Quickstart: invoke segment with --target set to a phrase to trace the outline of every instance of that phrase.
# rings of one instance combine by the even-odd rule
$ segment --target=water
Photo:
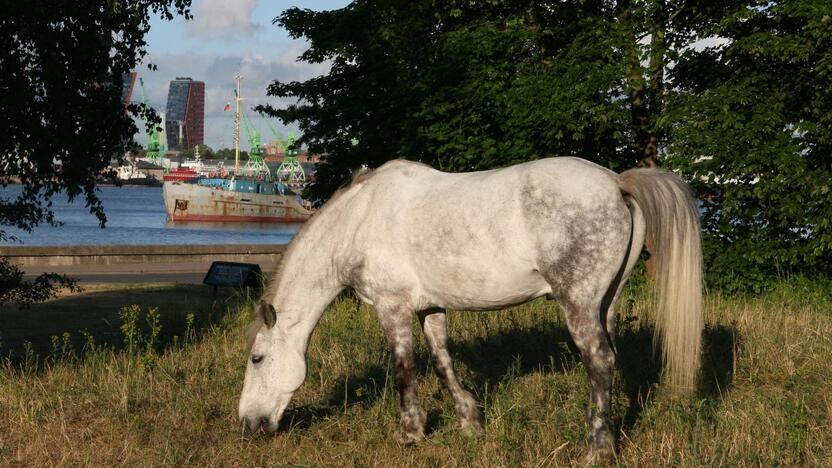
[[[138,245],[161,244],[201,245],[210,244],[277,244],[288,243],[301,226],[296,224],[250,223],[222,223],[168,222],[163,200],[161,188],[137,187],[100,187],[99,197],[102,201],[107,219],[106,227],[101,229],[95,216],[89,213],[82,199],[69,204],[64,196],[56,196],[53,200],[53,208],[57,220],[63,222],[61,226],[40,225],[30,233],[5,226],[0,226],[6,232],[17,237],[21,242],[0,242],[0,245],[48,246],[61,245]],[[10,186],[6,188],[0,187],[0,198],[16,198],[22,191],[22,186]]]

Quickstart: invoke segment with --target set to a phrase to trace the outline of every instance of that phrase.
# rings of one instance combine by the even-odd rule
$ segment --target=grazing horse
[[[346,287],[352,287],[360,299],[374,307],[391,349],[396,384],[400,392],[401,442],[408,445],[423,440],[426,415],[415,392],[412,316],[418,316],[439,377],[450,393],[463,431],[476,433],[483,429],[484,419],[475,398],[457,381],[447,347],[446,309],[487,311],[516,305],[544,295],[559,302],[564,311],[567,327],[588,371],[589,401],[586,414],[590,461],[614,453],[614,439],[609,427],[611,387],[615,358],[615,301],[647,241],[655,264],[657,293],[657,327],[668,377],[673,388],[692,389],[698,368],[702,326],[702,258],[698,210],[687,186],[673,173],[655,169],[634,169],[618,174],[580,158],[548,158],[491,171],[447,174],[418,163],[396,159],[371,172],[360,173],[307,222],[289,246],[279,268],[257,306],[255,318],[248,331],[250,351],[238,414],[249,430],[275,431],[294,392],[300,387],[306,376],[306,353],[311,334],[328,304]]]

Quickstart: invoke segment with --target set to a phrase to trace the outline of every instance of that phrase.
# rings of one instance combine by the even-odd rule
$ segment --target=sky
[[[169,81],[178,77],[188,77],[205,82],[205,143],[215,149],[233,146],[233,111],[223,111],[224,104],[232,100],[235,86],[234,75],[239,70],[243,76],[242,89],[245,105],[249,108],[259,104],[270,104],[276,107],[287,104],[277,99],[266,96],[266,88],[273,80],[290,81],[301,80],[327,73],[327,64],[313,65],[296,61],[297,57],[308,47],[305,41],[291,39],[286,31],[272,23],[273,19],[286,9],[297,6],[314,10],[329,10],[345,7],[350,0],[193,0],[191,10],[194,19],[189,21],[179,17],[170,22],[153,17],[150,30],[146,37],[148,53],[143,62],[136,70],[144,82],[148,104],[160,112],[165,111]],[[262,133],[264,142],[273,139],[265,122],[253,112],[249,111],[250,120]],[[271,121],[283,137],[288,130],[298,133],[297,128],[286,128],[276,118]],[[138,79],[131,99],[138,102],[140,98]],[[148,63],[156,64],[157,70],[151,71],[146,68]],[[143,133],[136,139],[144,145],[146,139]],[[249,148],[244,134],[242,140],[243,149]]]

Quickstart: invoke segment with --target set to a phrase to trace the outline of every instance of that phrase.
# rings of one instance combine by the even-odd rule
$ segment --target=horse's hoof
[[[423,431],[413,432],[408,432],[400,431],[396,437],[397,442],[402,445],[408,447],[414,446],[424,440],[425,438]]]
[[[610,447],[594,448],[590,447],[589,451],[586,456],[584,466],[608,466],[613,464],[615,460],[615,451]]]
[[[484,419],[482,413],[478,412],[473,416],[461,419],[460,424],[461,431],[464,435],[469,437],[478,436],[484,433]]]

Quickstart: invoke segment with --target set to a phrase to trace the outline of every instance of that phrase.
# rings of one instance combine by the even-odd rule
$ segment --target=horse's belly
[[[467,271],[461,269],[453,271],[449,271],[447,275],[438,275],[437,281],[431,281],[423,285],[424,298],[431,306],[449,309],[466,310],[491,310],[522,303],[543,295],[551,293],[551,287],[540,275],[531,269],[521,272],[501,270],[496,272]]]

